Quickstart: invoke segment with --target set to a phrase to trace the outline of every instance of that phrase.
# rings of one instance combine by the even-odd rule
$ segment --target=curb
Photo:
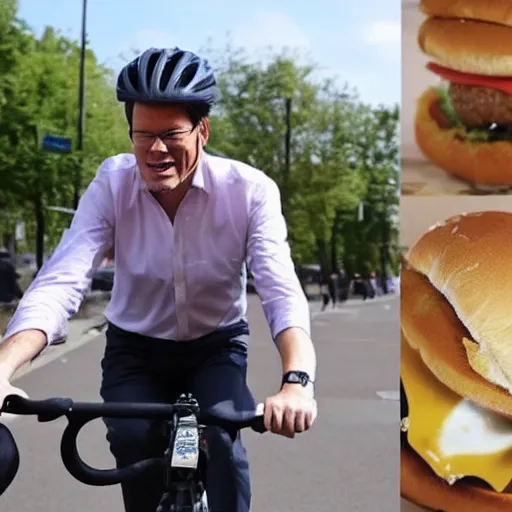
[[[72,351],[89,341],[91,338],[99,335],[106,330],[106,318],[102,315],[96,315],[86,319],[71,319],[68,323],[68,336],[66,342],[62,344],[50,345],[32,362],[25,365],[16,373],[13,383],[29,373],[63,356],[68,352]]]
[[[68,322],[72,322],[76,320],[86,320],[90,318],[101,316],[111,297],[111,292],[106,292],[97,291],[93,292],[89,292],[84,298],[77,313],[72,316]],[[18,302],[14,303],[0,303],[0,315],[3,315],[0,325],[0,338],[3,337],[7,324],[18,306]]]

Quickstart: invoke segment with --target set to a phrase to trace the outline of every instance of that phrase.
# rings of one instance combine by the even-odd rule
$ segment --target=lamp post
[[[390,243],[390,230],[389,221],[384,214],[380,221],[380,232],[379,255],[380,264],[381,284],[382,290],[387,295],[389,291],[387,279],[388,275],[389,253]],[[358,222],[364,222],[364,212],[366,204],[361,200],[358,210]],[[381,197],[373,204],[374,208],[378,204],[383,205],[387,210],[388,202],[385,197]]]
[[[286,128],[284,144],[285,152],[284,178],[283,182],[284,188],[283,198],[284,214],[288,213],[288,208],[290,196],[290,185],[289,187],[290,179],[291,157],[291,146],[292,124],[291,114],[292,114],[292,98],[286,98],[285,103],[285,118]]]
[[[77,210],[80,194],[83,160],[85,117],[85,72],[86,50],[86,31],[87,9],[87,0],[82,0],[82,16],[81,39],[80,64],[79,79],[78,117],[77,128],[77,150],[79,153],[79,161],[75,177],[74,194],[74,209]]]

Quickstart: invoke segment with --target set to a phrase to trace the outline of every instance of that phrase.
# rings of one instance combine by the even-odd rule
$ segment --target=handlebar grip
[[[212,426],[219,427],[227,431],[236,431],[250,428],[256,432],[261,433],[267,432],[264,423],[264,416],[262,415],[255,416],[251,411],[246,413],[237,413],[237,415],[232,417],[226,414],[221,415],[213,414],[202,414],[199,418],[199,423],[206,426]]]
[[[258,416],[258,417],[254,419],[253,423],[251,425],[252,430],[258,433],[262,434],[267,432],[267,430],[264,424],[264,417],[262,416]]]
[[[67,414],[73,406],[73,400],[69,398],[53,398],[42,400],[31,400],[18,395],[8,395],[4,400],[1,411],[2,412],[18,415],[37,415],[40,422],[54,420]]]

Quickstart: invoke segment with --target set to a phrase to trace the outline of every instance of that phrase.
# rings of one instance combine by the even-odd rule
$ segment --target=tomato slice
[[[453,127],[449,120],[448,120],[441,107],[441,100],[436,100],[430,104],[429,109],[429,113],[433,120],[437,123],[438,127],[442,130],[449,130]]]
[[[482,75],[465,73],[457,71],[444,67],[432,62],[427,64],[427,69],[439,76],[455,84],[480,86],[489,88],[499,90],[507,94],[512,95],[512,77],[497,76],[486,76]]]

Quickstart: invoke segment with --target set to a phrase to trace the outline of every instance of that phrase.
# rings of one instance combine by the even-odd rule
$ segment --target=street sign
[[[25,239],[25,224],[22,220],[18,220],[15,227],[15,237],[16,241],[24,241]]]
[[[61,153],[70,153],[72,150],[72,140],[71,138],[56,136],[48,134],[45,134],[43,138],[42,144],[42,148],[47,151]]]
[[[53,211],[70,214],[73,215],[76,213],[76,210],[69,208],[57,206],[47,206],[46,208]]]
[[[360,222],[364,221],[364,204],[362,200],[359,204],[358,211],[358,222]]]

